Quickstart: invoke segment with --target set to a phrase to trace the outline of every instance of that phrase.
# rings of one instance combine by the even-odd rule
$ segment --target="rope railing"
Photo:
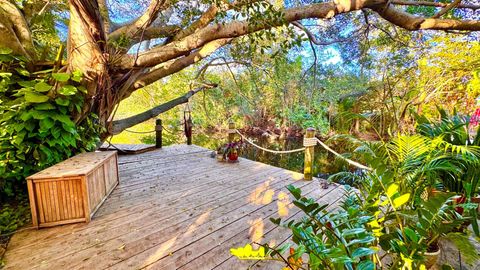
[[[343,156],[337,152],[332,149],[327,145],[317,138],[315,138],[316,140],[323,148],[332,153],[336,156],[344,160],[351,165],[352,165],[361,169],[369,170],[369,171],[373,170],[373,169],[364,165],[349,159]]]
[[[277,154],[286,154],[299,152],[304,151],[308,148],[312,148],[318,144],[323,147],[327,151],[344,160],[349,164],[358,168],[370,171],[374,169],[345,157],[328,146],[319,139],[315,137],[304,137],[303,142],[304,147],[296,149],[288,150],[274,150],[265,148],[258,145],[249,139],[238,130],[237,129],[229,128],[228,131],[229,134],[238,134],[243,140],[247,142],[251,145],[259,149],[270,153]]]
[[[148,131],[134,131],[126,129],[124,131],[131,133],[140,134],[145,134],[152,133],[156,132],[156,130]]]
[[[250,140],[245,136],[235,129],[236,130],[232,130],[242,137],[243,141],[244,140],[253,146],[264,151],[276,154],[286,154],[304,151],[305,149],[305,147],[291,150],[285,150],[281,151],[277,150],[273,150],[262,147],[256,144]],[[230,133],[230,130],[229,131]]]

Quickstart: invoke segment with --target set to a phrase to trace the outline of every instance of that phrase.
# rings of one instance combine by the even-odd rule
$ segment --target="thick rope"
[[[124,131],[131,133],[140,134],[145,134],[157,132],[155,130],[151,131],[134,131],[126,129]]]
[[[338,157],[344,160],[351,165],[352,165],[361,169],[363,169],[371,171],[374,170],[371,168],[354,161],[347,158],[338,153],[329,147],[321,141],[319,139],[315,138],[320,145],[328,151],[332,153]]]
[[[240,135],[242,138],[243,139],[253,146],[264,151],[276,154],[285,154],[297,152],[304,151],[305,149],[306,148],[302,148],[290,150],[280,151],[264,148],[254,143],[247,138],[237,130],[230,130],[229,131],[230,134],[230,131],[233,131]]]
[[[303,142],[303,146],[305,147],[316,146],[317,144],[317,138],[313,137],[309,138],[304,137]]]

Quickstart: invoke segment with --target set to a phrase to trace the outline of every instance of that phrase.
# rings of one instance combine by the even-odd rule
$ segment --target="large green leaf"
[[[42,131],[46,131],[53,127],[54,123],[54,122],[55,121],[50,118],[45,118],[40,121],[40,130]]]
[[[52,87],[52,86],[42,81],[35,84],[35,90],[38,92],[48,92]]]
[[[55,106],[49,103],[42,103],[35,106],[36,111],[37,110],[50,110],[55,109]]]
[[[375,253],[376,252],[372,249],[363,247],[359,247],[353,252],[351,256],[354,258],[357,258],[371,255]]]
[[[374,270],[375,268],[375,266],[373,262],[369,260],[365,260],[367,261],[363,261],[358,264],[356,269],[359,270]]]
[[[65,82],[69,80],[70,78],[70,74],[66,73],[52,73],[52,77],[56,80],[60,82]]]
[[[59,93],[66,96],[75,95],[77,91],[77,88],[75,86],[71,85],[64,85],[59,91]]]
[[[5,55],[7,55],[13,53],[13,50],[9,48],[4,47],[0,47],[0,54]]]
[[[49,97],[45,95],[39,93],[33,92],[29,92],[25,93],[25,99],[27,102],[34,103],[41,103],[45,102],[49,100]]]
[[[70,101],[66,98],[59,97],[55,99],[55,102],[59,105],[64,106],[68,106],[70,103]]]

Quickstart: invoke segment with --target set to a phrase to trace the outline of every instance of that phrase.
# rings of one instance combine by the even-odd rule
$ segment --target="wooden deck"
[[[240,261],[230,255],[229,248],[242,246],[253,241],[273,243],[280,243],[289,240],[289,231],[274,226],[268,218],[281,216],[285,219],[299,218],[302,214],[291,203],[291,199],[285,186],[291,184],[302,188],[303,192],[325,203],[335,203],[341,199],[342,187],[337,185],[330,185],[328,189],[321,189],[318,180],[302,181],[302,174],[244,159],[235,164],[220,163],[209,156],[211,151],[197,146],[176,145],[137,155],[123,156],[119,158],[120,184],[97,212],[89,224],[75,224],[37,230],[27,230],[18,233],[12,238],[5,256],[7,269],[227,269],[246,269],[253,264],[255,269],[282,269],[279,264],[261,261]]]

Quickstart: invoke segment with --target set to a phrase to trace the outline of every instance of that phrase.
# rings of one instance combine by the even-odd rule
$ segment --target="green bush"
[[[17,205],[11,205],[6,203],[1,206],[0,213],[0,244],[3,237],[7,237],[13,232],[19,228],[30,222],[30,208],[27,199],[21,199]]]
[[[91,114],[82,121],[73,121],[72,115],[79,115],[82,110],[86,90],[80,83],[82,76],[81,72],[65,73],[56,73],[51,70],[35,72],[28,71],[25,63],[20,58],[10,55],[11,51],[3,49],[0,54],[0,194],[3,199],[25,191],[25,177],[65,159],[79,152],[94,150],[99,140],[98,136],[100,129],[95,123],[95,115]]]

